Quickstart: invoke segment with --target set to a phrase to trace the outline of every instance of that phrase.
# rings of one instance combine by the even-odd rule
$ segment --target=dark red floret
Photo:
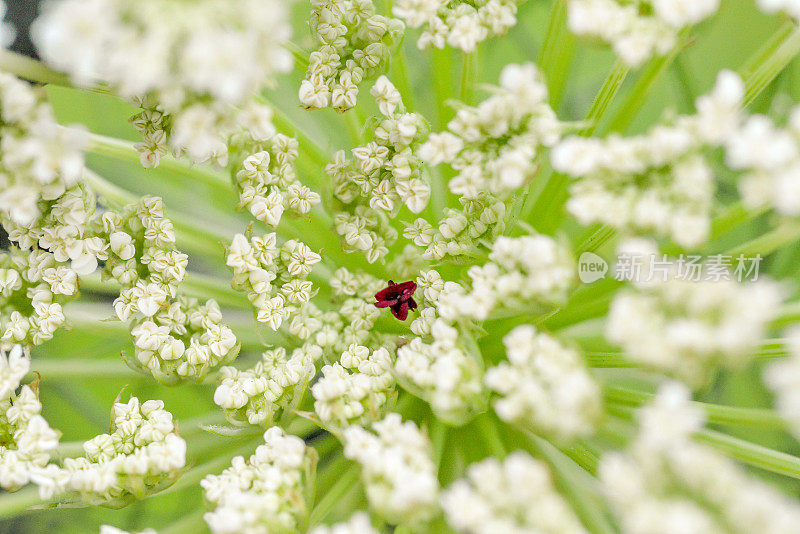
[[[417,308],[417,304],[413,298],[417,285],[414,281],[409,281],[396,284],[390,280],[388,286],[375,294],[376,301],[375,306],[379,308],[384,308],[389,307],[393,315],[398,319],[402,321],[406,320],[409,310],[413,310]]]

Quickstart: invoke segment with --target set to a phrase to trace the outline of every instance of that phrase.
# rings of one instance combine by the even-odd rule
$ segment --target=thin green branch
[[[549,99],[552,107],[557,110],[560,104],[566,79],[572,60],[575,44],[575,39],[567,26],[567,0],[556,0],[553,4],[547,30],[538,63],[543,72],[548,87]]]

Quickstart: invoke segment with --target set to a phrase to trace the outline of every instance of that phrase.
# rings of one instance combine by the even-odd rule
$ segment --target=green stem
[[[630,69],[623,61],[617,60],[602,86],[593,103],[585,119],[587,126],[580,131],[579,135],[590,137],[596,131],[599,124],[622,85]]]
[[[478,59],[477,52],[472,52],[463,56],[463,60],[461,72],[461,77],[459,93],[459,100],[468,105],[472,103],[474,86],[478,68],[477,63]]]
[[[321,522],[349,491],[358,480],[360,468],[352,466],[348,470],[344,472],[336,482],[317,503],[311,512],[309,518],[309,525],[313,527]]]
[[[704,429],[695,434],[696,439],[709,445],[736,460],[749,465],[800,480],[800,458],[758,445],[711,430]]]
[[[552,107],[557,110],[561,101],[565,83],[574,52],[575,39],[567,26],[567,0],[556,0],[552,6],[547,30],[538,62],[548,86],[549,98]]]
[[[63,86],[69,86],[71,83],[68,75],[54,71],[41,62],[18,53],[3,49],[0,52],[0,70],[10,73],[27,80],[45,84],[51,84]]]
[[[745,90],[744,105],[750,104],[774,79],[800,51],[800,29],[792,21],[786,21],[761,48],[754,53],[743,65],[739,70],[745,82]]]
[[[728,250],[725,254],[736,257],[741,254],[745,256],[754,256],[758,254],[765,256],[782,248],[800,240],[800,224],[793,221],[789,221],[758,237]]]
[[[670,65],[687,42],[688,31],[682,31],[678,38],[678,44],[667,55],[654,58],[648,62],[647,66],[637,80],[627,97],[621,104],[617,113],[609,124],[608,131],[615,132],[622,132],[626,130],[641,108],[647,95],[656,83],[667,70]]]
[[[785,429],[786,425],[780,415],[771,410],[734,407],[693,401],[692,404],[705,412],[709,423],[730,427],[753,427],[775,429]],[[605,401],[612,404],[631,407],[639,407],[648,403],[654,398],[653,394],[616,386],[605,386],[604,391]]]
[[[206,530],[206,526],[203,519],[205,511],[202,508],[197,510],[193,511],[168,525],[159,529],[159,534],[195,534]]]

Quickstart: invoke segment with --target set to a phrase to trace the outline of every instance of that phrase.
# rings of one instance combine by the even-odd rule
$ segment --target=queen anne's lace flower
[[[503,35],[516,24],[517,5],[525,0],[480,0],[476,1],[452,0],[397,0],[393,8],[393,13],[404,20],[408,26],[413,28],[426,26],[418,40],[419,48],[435,47],[441,49],[447,45],[458,48],[467,53],[473,52],[479,43],[490,37]]]
[[[14,491],[36,479],[36,474],[46,466],[59,443],[60,433],[52,429],[42,415],[37,385],[25,385],[17,392],[22,380],[29,370],[30,360],[28,352],[20,345],[14,345],[11,349],[0,351],[0,487],[8,491]]]
[[[399,40],[405,25],[399,20],[378,15],[372,0],[312,0],[311,29],[318,48],[311,53],[309,66],[299,90],[299,98],[304,107],[318,109],[330,107],[342,112],[355,107],[361,82],[382,72],[387,66],[392,46]]]
[[[439,418],[455,422],[462,422],[485,404],[481,382],[481,364],[469,337],[442,319],[437,319],[432,322],[428,335],[434,340],[427,344],[422,337],[416,337],[409,343],[399,348],[394,369],[404,387],[429,402]]]
[[[533,326],[516,327],[504,339],[509,361],[487,370],[484,380],[488,387],[500,395],[493,403],[496,413],[503,419],[557,440],[567,440],[588,435],[593,432],[601,411],[600,389],[589,374],[579,354],[574,350],[564,347],[555,338],[543,333],[537,333]]]
[[[702,412],[690,404],[688,391],[678,383],[670,383],[661,388],[655,400],[639,412],[639,432],[626,452],[613,452],[603,456],[600,463],[599,474],[607,498],[619,518],[622,531],[627,534],[638,534],[644,532],[666,532],[678,525],[682,532],[728,532],[745,534],[755,532],[775,534],[791,531],[800,520],[800,505],[759,480],[751,477],[738,465],[710,448],[691,441],[692,433],[700,429],[705,421]]]
[[[704,386],[718,368],[739,368],[752,360],[754,350],[762,343],[769,323],[775,315],[781,300],[780,288],[768,280],[740,283],[732,280],[727,268],[723,267],[722,273],[727,279],[697,281],[672,277],[665,281],[654,276],[650,282],[641,283],[637,289],[627,289],[618,293],[611,305],[606,330],[609,340],[622,346],[628,358],[646,366],[662,370],[682,379],[692,386]]]
[[[37,221],[47,203],[59,198],[66,190],[76,184],[83,169],[83,157],[81,150],[85,143],[85,136],[78,130],[64,129],[58,125],[48,104],[44,102],[38,93],[25,82],[5,73],[0,73],[0,116],[2,123],[0,130],[0,219],[22,226],[28,226]]]
[[[228,248],[227,264],[233,271],[234,275],[232,285],[245,293],[255,308],[257,321],[265,323],[273,330],[278,330],[284,320],[290,317],[291,312],[309,302],[313,289],[312,283],[307,279],[314,265],[321,261],[321,257],[302,242],[293,239],[278,245],[276,233],[272,233],[254,237],[249,230],[246,234],[237,234]]]
[[[522,534],[532,532],[554,534],[585,534],[585,530],[564,499],[557,492],[545,465],[522,452],[515,452],[502,462],[494,457],[468,467],[466,478],[457,481],[444,491],[441,500],[448,524],[458,532],[473,534],[489,534],[501,532],[512,534]]]
[[[51,253],[41,250],[21,251],[13,247],[6,253],[0,253],[0,330],[2,334],[1,341],[8,343],[23,343],[31,345],[38,345],[52,338],[56,330],[63,326],[66,320],[62,305],[76,296],[78,289],[78,281],[76,273],[67,266],[59,264]]]
[[[569,29],[576,34],[595,37],[611,44],[616,54],[627,64],[636,67],[654,55],[663,56],[670,52],[677,44],[680,31],[684,28],[698,23],[714,14],[719,6],[719,0],[644,0],[631,3],[617,0],[569,0],[567,4]]]
[[[782,215],[796,217],[800,214],[800,106],[793,108],[786,128],[779,128],[767,117],[760,115],[749,116],[734,132],[726,142],[726,161],[731,168],[744,171],[744,175],[738,185],[744,203],[751,208],[772,207]]]
[[[391,523],[413,525],[430,518],[437,512],[439,484],[436,475],[429,441],[412,421],[403,422],[399,414],[391,413],[382,420],[373,424],[371,432],[359,426],[351,426],[345,430],[343,436],[345,456],[358,462],[362,469],[362,476],[371,508]]]
[[[69,73],[81,85],[105,82],[121,95],[144,109],[132,122],[142,132],[143,141],[137,145],[144,166],[156,166],[168,149],[201,163],[225,162],[227,158],[226,136],[244,117],[231,106],[247,106],[252,95],[264,87],[278,73],[287,71],[292,67],[291,55],[280,46],[290,35],[287,4],[280,0],[248,0],[234,4],[219,0],[204,0],[194,4],[189,11],[179,2],[144,1],[133,4],[124,0],[64,0],[50,3],[36,25],[35,36],[41,55],[56,67]]]
[[[214,511],[205,514],[205,519],[214,534],[231,534],[265,532],[294,532],[300,530],[309,511],[310,484],[316,468],[316,455],[313,449],[306,447],[302,439],[286,434],[280,427],[272,427],[265,432],[264,441],[247,460],[241,456],[234,457],[231,466],[218,475],[209,475],[201,483],[207,501],[214,505]]]
[[[337,153],[333,162],[326,167],[326,171],[332,178],[334,196],[344,204],[368,204],[372,209],[384,211],[395,217],[404,203],[412,213],[418,213],[426,207],[430,196],[430,186],[421,173],[422,163],[416,153],[420,142],[428,135],[428,125],[420,114],[405,112],[400,94],[385,76],[381,76],[371,90],[384,117],[375,127],[373,138],[368,144],[352,149],[353,159],[348,159],[343,150]]]
[[[500,75],[500,87],[488,98],[476,107],[459,107],[455,117],[448,125],[448,131],[431,135],[419,152],[422,159],[431,164],[448,163],[459,173],[449,181],[449,188],[455,194],[467,199],[478,199],[483,192],[504,198],[527,183],[538,170],[538,157],[542,147],[552,147],[560,138],[562,126],[547,101],[547,88],[538,69],[533,63],[519,65],[507,65]]]
[[[671,124],[659,125],[644,134],[627,138],[613,135],[604,140],[576,136],[565,139],[552,152],[552,165],[557,170],[577,178],[571,186],[567,209],[583,224],[600,222],[629,233],[655,232],[669,237],[682,246],[693,247],[701,244],[709,237],[710,211],[714,190],[713,171],[703,154],[704,150],[718,146],[736,131],[745,87],[737,74],[723,70],[712,93],[697,99],[697,115],[677,117]]]
[[[298,406],[310,382],[316,373],[315,361],[321,357],[322,349],[316,345],[306,345],[293,350],[290,356],[283,347],[265,350],[260,361],[251,368],[241,371],[233,367],[223,367],[220,373],[221,379],[214,395],[214,401],[225,410],[227,418],[234,423],[270,425],[288,411]]]
[[[316,413],[324,426],[335,430],[345,428],[353,424],[365,424],[379,419],[386,409],[387,405],[395,396],[391,354],[383,347],[373,350],[353,343],[343,352],[339,361],[322,367],[322,375],[310,389],[315,400],[314,407]]]
[[[113,405],[111,430],[109,434],[101,434],[84,443],[85,457],[64,459],[62,468],[52,463],[39,472],[35,481],[39,486],[40,495],[44,498],[56,497],[66,501],[79,500],[87,504],[124,505],[132,500],[160,490],[172,484],[182,472],[186,462],[186,442],[177,434],[171,414],[165,410],[163,401],[149,400],[141,404],[136,397],[131,397],[127,403],[117,402]]]
[[[294,166],[294,162],[298,155],[298,144],[297,140],[275,132],[270,121],[272,113],[270,108],[264,106],[261,110],[262,117],[257,117],[259,124],[249,126],[240,134],[234,138],[232,173],[234,183],[239,194],[239,208],[245,208],[256,218],[274,227],[278,225],[284,212],[289,211],[300,214],[307,214],[321,199],[319,195],[297,180]]]

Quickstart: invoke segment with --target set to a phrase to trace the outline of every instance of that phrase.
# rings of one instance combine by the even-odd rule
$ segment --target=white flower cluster
[[[629,233],[653,232],[669,237],[682,246],[693,247],[703,243],[708,237],[710,222],[709,212],[714,191],[714,176],[702,150],[719,146],[737,129],[745,86],[739,76],[729,71],[722,71],[711,94],[699,98],[696,103],[697,115],[677,117],[672,124],[655,126],[647,133],[626,138],[614,134],[605,139],[572,136],[563,141],[551,152],[551,163],[555,169],[578,179],[571,186],[567,208],[581,224],[602,223]]]
[[[196,299],[180,296],[154,315],[134,324],[131,329],[135,351],[134,359],[126,358],[126,362],[135,369],[144,369],[159,381],[169,384],[187,380],[199,382],[210,372],[232,361],[238,354],[240,347],[232,330],[222,322],[222,313],[216,301],[211,299],[202,304]]]
[[[392,375],[392,357],[385,346],[373,350],[354,343],[343,352],[339,361],[322,367],[322,375],[310,389],[314,398],[314,410],[325,428],[339,430],[354,424],[367,424],[381,417],[390,401],[396,396],[394,379]]]
[[[57,262],[53,254],[42,250],[21,251],[14,246],[7,252],[0,252],[0,340],[5,343],[22,343],[28,345],[38,345],[52,338],[56,330],[65,324],[65,320],[62,305],[78,294],[78,275],[70,268]]]
[[[693,281],[673,278],[667,281],[657,279],[638,288],[619,291],[612,302],[606,325],[606,335],[609,340],[620,345],[628,357],[639,364],[667,372],[696,388],[706,384],[718,368],[738,368],[752,361],[754,350],[763,342],[769,323],[776,314],[781,300],[781,290],[777,285],[767,280],[741,283],[731,280],[709,281]]]
[[[435,318],[435,312],[424,312],[418,321],[423,324],[412,325],[412,328],[422,333],[426,328],[428,321],[432,321],[429,332],[432,342],[427,344],[422,337],[416,337],[409,343],[399,348],[394,370],[404,388],[429,402],[437,417],[447,421],[462,423],[473,413],[481,409],[485,404],[482,385],[482,366],[479,355],[471,343],[464,343],[470,338],[440,318]]]
[[[312,11],[309,23],[318,48],[311,53],[309,66],[299,90],[299,99],[304,107],[316,109],[331,107],[341,112],[352,108],[357,104],[358,85],[364,80],[381,73],[389,62],[391,49],[401,39],[404,29],[403,21],[378,15],[373,0],[311,0]]]
[[[109,251],[103,274],[115,280],[123,286],[120,295],[114,302],[114,309],[120,320],[126,321],[138,313],[141,317],[151,317],[168,305],[170,300],[176,296],[178,285],[185,278],[188,256],[175,248],[176,239],[172,223],[165,215],[163,203],[160,197],[144,197],[137,203],[126,206],[120,213],[108,211],[101,216],[102,227],[101,232],[109,244]]]
[[[454,257],[476,253],[481,240],[493,240],[505,227],[504,221],[506,206],[504,202],[489,194],[482,193],[475,199],[460,197],[459,201],[462,205],[462,210],[447,209],[436,228],[424,219],[419,218],[407,226],[403,235],[415,245],[424,249],[420,257],[425,260],[440,260],[448,256]]]
[[[702,412],[691,405],[688,391],[678,383],[663,385],[653,402],[639,411],[639,432],[626,452],[609,452],[601,458],[599,474],[606,496],[619,519],[622,531],[627,534],[682,532],[728,532],[738,534],[753,533],[777,534],[792,531],[800,520],[800,504],[748,474],[736,463],[707,447],[693,442],[691,436],[705,423]]]
[[[638,66],[654,55],[664,56],[677,45],[680,31],[684,28],[698,23],[714,14],[719,7],[720,0],[639,0],[632,2],[621,0],[568,0],[568,27],[574,34],[596,38],[610,44],[617,55],[627,64],[633,67]]]
[[[8,221],[16,226],[28,227],[36,223],[42,214],[43,205],[60,197],[70,188],[76,185],[83,171],[84,160],[82,150],[86,142],[85,135],[79,130],[61,128],[57,123],[50,107],[45,101],[42,93],[37,92],[27,83],[8,74],[0,73],[0,220],[5,225]]]
[[[485,371],[486,386],[500,395],[493,403],[496,412],[501,419],[525,427],[539,434],[560,441],[567,441],[592,434],[602,411],[602,402],[600,389],[589,373],[582,358],[575,350],[565,347],[550,335],[536,332],[534,326],[525,325],[514,328],[504,339],[509,363],[502,363]]]
[[[100,504],[120,506],[170,486],[181,474],[186,462],[186,442],[177,434],[171,413],[165,410],[163,401],[149,400],[142,403],[134,396],[127,403],[117,402],[113,405],[111,433],[101,434],[84,443],[85,457],[64,459],[63,467],[52,464],[40,473],[35,481],[39,486],[39,493],[44,500],[55,496],[63,500],[71,500],[77,497],[84,503],[92,505]]]
[[[371,509],[391,523],[414,525],[430,519],[438,512],[439,506],[438,502],[439,486],[430,443],[426,435],[417,428],[413,421],[403,422],[400,414],[390,413],[383,420],[373,423],[371,432],[355,424],[343,431],[344,456],[358,462],[362,469],[362,477]]]
[[[467,477],[454,482],[443,494],[441,500],[447,522],[455,531],[467,534],[492,534],[496,533],[519,534],[537,533],[548,534],[586,534],[585,530],[568,504],[553,485],[549,471],[544,464],[521,452],[515,452],[502,461],[496,458],[489,458],[467,468]]]
[[[309,492],[316,466],[316,457],[314,449],[308,448],[301,438],[286,434],[280,427],[272,427],[264,433],[264,444],[259,446],[248,460],[240,456],[233,458],[231,466],[218,475],[209,475],[201,483],[206,500],[214,506],[215,510],[204,515],[205,520],[213,534],[267,533],[274,532],[301,532],[309,510]]]
[[[348,159],[343,150],[336,153],[334,161],[325,168],[326,172],[332,179],[334,196],[344,204],[368,204],[372,209],[384,211],[395,217],[404,203],[412,213],[419,213],[425,208],[430,197],[430,184],[422,177],[421,170],[422,163],[416,153],[419,142],[428,135],[428,125],[420,114],[405,112],[400,94],[385,76],[380,76],[371,91],[384,118],[375,126],[373,139],[365,145],[352,149],[353,159]]]
[[[341,297],[357,297],[361,299],[368,300],[373,298],[375,293],[385,287],[385,282],[363,271],[359,271],[354,273],[343,266],[335,271],[329,280],[329,283],[333,291],[334,295]]]
[[[292,351],[291,355],[282,347],[266,350],[254,367],[244,370],[239,370],[233,367],[223,367],[220,371],[220,384],[214,392],[214,402],[225,410],[226,417],[235,424],[271,425],[285,413],[298,406],[309,384],[316,374],[315,361],[321,358],[322,350],[318,345],[307,344]]]
[[[374,209],[365,205],[356,205],[352,213],[339,211],[334,216],[334,228],[337,234],[344,240],[342,247],[347,253],[359,252],[363,253],[370,264],[380,260],[384,260],[389,251],[388,246],[395,242],[399,233],[394,229],[387,214],[383,210]]]
[[[547,102],[547,87],[537,67],[533,63],[507,65],[500,74],[500,87],[493,89],[493,94],[476,107],[459,106],[455,117],[448,125],[448,131],[432,134],[419,150],[420,158],[432,165],[448,163],[459,173],[449,181],[449,188],[454,194],[470,199],[476,199],[485,192],[505,198],[528,182],[538,170],[538,157],[542,147],[551,147],[559,140],[563,126]]]
[[[245,145],[231,151],[236,155],[236,161],[232,167],[232,173],[234,184],[239,194],[239,208],[245,208],[257,219],[274,227],[278,225],[285,210],[304,215],[321,201],[320,195],[301,183],[296,177],[294,162],[298,155],[298,143],[296,139],[275,132],[268,120],[264,120],[268,127],[251,126],[236,139],[236,143]],[[264,106],[264,112],[271,116],[271,110]]]
[[[575,263],[568,248],[551,237],[537,234],[531,234],[516,238],[500,237],[494,242],[488,261],[484,266],[473,265],[468,271],[472,288],[469,293],[463,294],[456,292],[447,296],[445,304],[459,315],[480,320],[486,319],[493,310],[529,310],[532,304],[545,308],[564,302],[575,280]]]
[[[787,128],[778,128],[768,117],[761,115],[754,115],[747,118],[728,140],[726,146],[726,162],[732,169],[743,170],[745,174],[738,184],[740,193],[745,204],[750,208],[773,207],[781,215],[795,217],[800,215],[800,105],[790,112]]]
[[[796,437],[800,439],[800,328],[795,327],[785,335],[789,351],[789,357],[772,363],[765,369],[764,380],[775,394],[777,411],[788,424],[790,430]]]
[[[313,288],[312,282],[306,279],[314,266],[321,261],[321,256],[313,251],[305,244],[297,240],[289,240],[278,246],[276,233],[271,233],[260,236],[252,236],[250,230],[245,234],[237,234],[233,239],[228,251],[226,263],[233,271],[232,287],[246,293],[247,297],[256,309],[256,320],[265,323],[273,330],[278,330],[284,320],[290,317],[293,312],[307,304],[312,296]]]
[[[36,384],[19,387],[22,380],[30,369],[30,358],[27,350],[20,345],[15,345],[8,350],[0,350],[0,486],[7,491],[15,491],[32,481],[38,481],[38,473],[44,470],[59,442],[60,433],[52,429],[41,414],[41,404],[38,397],[38,388]]]
[[[67,189],[55,199],[40,202],[41,216],[37,221],[26,225],[20,225],[11,220],[3,220],[2,224],[9,236],[9,240],[15,243],[23,250],[41,249],[51,252],[58,263],[68,263],[69,267],[79,275],[89,275],[97,269],[99,261],[108,260],[108,242],[94,232],[97,217],[95,195],[84,185],[77,185]]]
[[[460,49],[466,53],[473,52],[479,43],[490,37],[501,36],[516,24],[517,5],[525,0],[480,0],[476,1],[454,0],[397,0],[393,8],[393,14],[403,19],[409,27],[416,28],[426,26],[418,41],[418,47],[422,49],[432,47],[442,49],[447,45]]]
[[[223,0],[202,0],[193,4],[190,11],[179,1],[144,0],[133,4],[125,0],[64,0],[49,3],[36,24],[34,34],[41,56],[56,68],[69,73],[78,84],[86,85],[103,82],[111,86],[117,94],[142,107],[143,111],[132,120],[143,135],[143,141],[137,145],[144,167],[155,166],[170,147],[175,154],[185,154],[196,163],[217,162],[224,165],[227,157],[226,136],[236,125],[238,113],[232,106],[247,106],[249,99],[280,73],[292,69],[292,56],[281,46],[290,36],[287,4],[281,0],[245,0],[232,4]]]
[[[363,512],[355,512],[348,521],[336,524],[331,526],[323,525],[316,527],[310,531],[310,534],[379,534],[379,531],[373,527],[367,514]]]

